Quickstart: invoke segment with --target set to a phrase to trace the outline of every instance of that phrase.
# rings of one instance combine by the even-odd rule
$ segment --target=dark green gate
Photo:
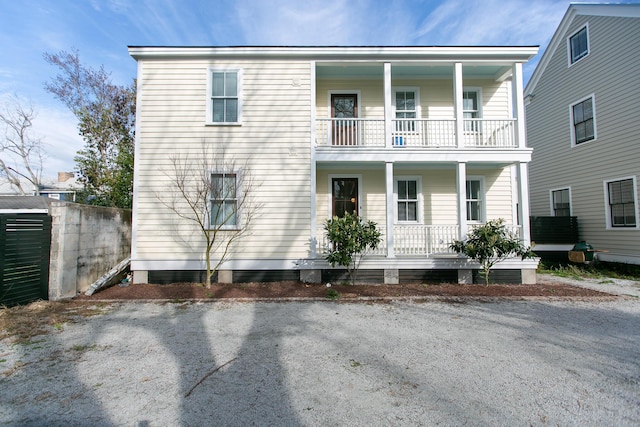
[[[49,259],[51,236],[51,217],[45,214],[0,214],[0,305],[12,306],[19,304],[25,304],[38,299],[48,299]]]

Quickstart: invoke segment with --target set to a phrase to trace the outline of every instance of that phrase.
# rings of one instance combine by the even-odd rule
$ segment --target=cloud
[[[37,105],[35,108],[37,116],[33,123],[33,133],[34,137],[41,138],[44,144],[44,150],[46,153],[43,160],[43,177],[53,177],[57,176],[57,172],[66,171],[73,171],[75,168],[74,157],[77,151],[82,148],[84,144],[82,139],[78,134],[76,117],[65,109],[59,109]]]

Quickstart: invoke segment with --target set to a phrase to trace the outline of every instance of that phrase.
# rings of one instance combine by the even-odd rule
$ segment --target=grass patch
[[[109,311],[110,306],[103,304],[96,305],[82,304],[77,304],[67,301],[60,302],[46,301],[37,301],[26,305],[7,308],[0,308],[0,339],[9,339],[16,343],[25,344],[32,344],[36,342],[31,340],[35,336],[47,334],[55,330],[62,330],[65,324],[73,323],[82,318],[98,315]]]
[[[542,274],[551,274],[560,277],[570,278],[580,280],[585,278],[598,279],[602,279],[605,284],[607,280],[614,279],[640,280],[640,266],[636,265],[618,263],[602,262],[596,262],[589,264],[553,263],[548,262],[541,262],[538,268],[538,272]]]

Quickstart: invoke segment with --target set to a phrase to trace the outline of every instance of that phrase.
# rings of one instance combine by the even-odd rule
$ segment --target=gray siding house
[[[531,214],[535,216],[578,216],[581,238],[600,250],[598,258],[604,261],[640,264],[640,194],[638,188],[640,173],[640,142],[637,123],[640,110],[640,4],[571,4],[524,91],[527,125],[527,139],[533,153],[529,171]],[[544,248],[551,250],[571,249],[554,247]]]

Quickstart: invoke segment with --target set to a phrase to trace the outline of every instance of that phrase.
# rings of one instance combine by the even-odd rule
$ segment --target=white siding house
[[[640,177],[640,148],[637,123],[640,110],[640,4],[571,4],[525,89],[528,144],[534,149],[530,171],[531,215],[548,216],[572,215],[578,218],[580,237],[602,252],[598,254],[599,260],[640,264],[640,196],[638,184]]]
[[[465,237],[469,227],[490,219],[502,218],[529,243],[527,170],[532,151],[525,142],[522,65],[537,53],[538,47],[130,47],[129,52],[138,62],[138,89],[133,214],[132,270],[137,283],[180,277],[204,270],[204,242],[199,231],[159,202],[159,196],[176,191],[166,173],[175,155],[198,155],[204,146],[221,151],[248,170],[258,186],[251,197],[261,208],[251,223],[247,234],[235,243],[218,276],[219,281],[239,281],[246,277],[297,278],[318,283],[333,272],[322,253],[327,248],[322,225],[327,219],[348,209],[378,224],[385,239],[376,253],[365,259],[360,269],[388,284],[414,278],[443,277],[468,282],[477,265],[450,252],[450,241]],[[516,274],[514,281],[535,282],[536,260],[513,259],[503,262],[495,268]]]

